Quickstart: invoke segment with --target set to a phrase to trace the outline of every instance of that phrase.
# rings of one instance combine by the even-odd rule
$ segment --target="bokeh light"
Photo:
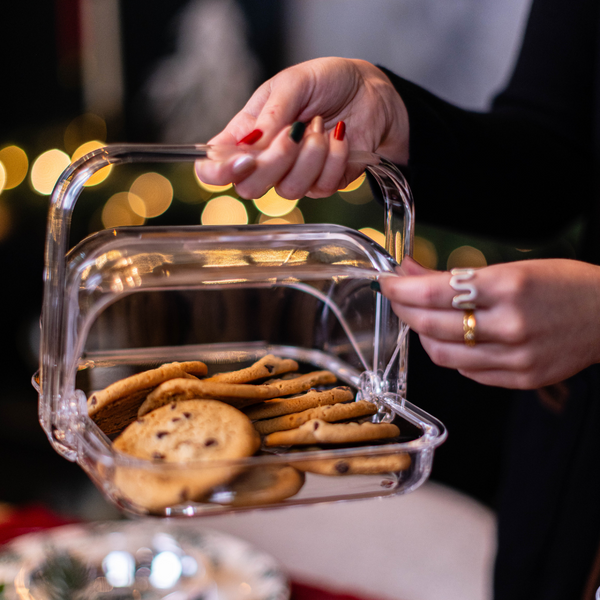
[[[64,144],[67,151],[71,154],[81,145],[91,140],[99,140],[102,142],[106,142],[107,129],[105,121],[99,116],[91,113],[87,113],[77,117],[70,122],[65,131],[64,136]]]
[[[339,190],[339,192],[345,193],[357,190],[364,182],[366,178],[366,173],[362,173],[361,175],[349,184],[344,188]]]
[[[359,231],[370,238],[384,248],[385,248],[385,235],[381,232],[373,228],[367,227],[359,229]]]
[[[296,207],[298,200],[290,200],[283,198],[276,192],[274,188],[271,188],[268,192],[259,198],[254,200],[253,201],[258,210],[265,215],[272,217],[281,217],[289,213]]]
[[[200,180],[194,167],[194,173],[196,181],[201,188],[206,191],[212,194],[221,193],[230,189],[233,187],[233,183],[228,184],[219,186],[206,183]]]
[[[86,142],[77,148],[71,157],[71,161],[74,162],[80,158],[93,151],[103,147],[105,144],[96,140]],[[87,187],[97,185],[105,180],[112,170],[112,165],[104,167],[95,173],[88,179],[84,185]]]
[[[12,223],[12,218],[10,210],[5,202],[0,201],[0,241],[4,240],[8,235],[11,229]]]
[[[156,217],[162,214],[168,209],[172,202],[173,198],[173,188],[169,180],[165,177],[155,172],[148,172],[136,178],[130,188],[131,193],[142,201],[144,205],[143,210],[135,198],[130,204],[134,212],[143,217],[148,218]]]
[[[304,224],[304,217],[298,206],[291,211],[282,217],[270,217],[262,213],[259,218],[259,224]]]
[[[101,220],[104,227],[109,228],[125,226],[143,225],[145,221],[144,217],[137,214],[132,210],[129,199],[130,194],[127,192],[118,192],[109,198],[102,210]]]
[[[349,204],[358,205],[366,204],[374,199],[369,185],[365,183],[366,179],[365,173],[364,173],[352,182],[345,188],[339,190],[339,194],[342,199]]]
[[[38,193],[42,195],[50,195],[58,179],[62,173],[69,165],[71,161],[68,155],[60,150],[56,149],[51,149],[38,156],[33,163],[30,174],[32,187]]]
[[[438,255],[435,246],[431,241],[419,236],[415,236],[414,240],[413,257],[418,263],[427,268],[433,269],[437,268],[438,260]]]
[[[4,189],[11,189],[17,187],[25,178],[27,174],[29,166],[27,155],[24,150],[19,147],[14,145],[4,147],[0,151],[0,161],[4,165],[6,178],[4,186]]]
[[[450,253],[447,262],[447,269],[449,270],[455,268],[477,268],[487,266],[487,261],[483,253],[478,249],[468,245],[465,245],[457,248]]]
[[[231,196],[226,195],[219,196],[208,201],[201,215],[201,223],[204,225],[240,225],[248,223],[248,215],[244,204]]]
[[[0,160],[0,193],[3,191],[6,183],[6,170],[2,162]]]

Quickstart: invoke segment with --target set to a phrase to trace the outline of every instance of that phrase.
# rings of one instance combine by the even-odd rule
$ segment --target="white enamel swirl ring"
[[[452,301],[452,307],[459,310],[474,309],[477,296],[477,290],[475,286],[471,281],[474,278],[475,270],[470,268],[456,268],[451,270],[450,286],[457,292],[464,292],[455,295]]]

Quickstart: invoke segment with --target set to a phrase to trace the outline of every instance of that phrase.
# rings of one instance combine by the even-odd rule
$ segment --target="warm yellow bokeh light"
[[[64,142],[67,152],[72,153],[80,146],[84,143],[91,140],[99,140],[103,142],[106,140],[107,132],[106,122],[99,116],[91,113],[87,113],[77,117],[67,126],[64,136]]]
[[[447,269],[449,270],[455,268],[477,268],[487,266],[487,261],[483,253],[479,250],[471,246],[466,245],[455,249],[450,254],[447,261]]]
[[[297,207],[282,217],[270,217],[262,213],[259,218],[259,224],[303,224],[305,221],[302,213],[298,207]]]
[[[0,160],[0,193],[2,192],[5,186],[6,182],[6,170],[2,162]]]
[[[339,197],[349,204],[358,205],[367,204],[373,200],[373,195],[369,185],[364,184],[366,177],[364,173],[362,175],[352,182],[345,188],[339,191]]]
[[[272,217],[280,217],[286,215],[296,207],[298,200],[288,200],[278,195],[274,188],[271,188],[268,192],[259,198],[254,200],[253,201],[258,210],[265,215]]]
[[[359,231],[370,238],[384,248],[385,248],[385,235],[381,232],[369,227],[359,229]]]
[[[138,196],[128,191],[127,197],[130,209],[136,214],[141,217],[145,219],[147,217],[146,212],[146,203]]]
[[[11,228],[12,224],[12,219],[10,211],[6,203],[1,201],[0,202],[0,242],[7,237]]]
[[[216,193],[220,193],[228,190],[233,187],[233,183],[228,184],[219,186],[220,185],[214,185],[206,183],[200,180],[195,169],[194,168],[194,173],[196,181],[201,188],[206,191],[212,194]]]
[[[353,191],[357,189],[362,185],[366,178],[366,174],[364,173],[357,178],[344,188],[339,190],[339,192],[346,193],[344,192],[349,192]]]
[[[99,141],[94,140],[92,141],[86,142],[77,148],[71,157],[71,161],[74,162],[80,158],[93,151],[103,147],[106,145]],[[112,170],[112,165],[108,165],[110,166],[104,167],[92,175],[84,185],[87,187],[97,185],[106,179]]]
[[[206,205],[202,213],[201,222],[204,225],[240,225],[248,223],[248,215],[244,204],[240,201],[230,196],[225,195],[211,199]]]
[[[127,192],[119,192],[110,197],[103,208],[101,217],[103,226],[106,228],[125,226],[142,225],[145,221],[144,217],[137,214],[133,211],[130,205],[129,198],[130,194]]]
[[[156,217],[162,214],[168,209],[172,202],[173,198],[173,188],[169,180],[165,177],[155,172],[150,172],[139,176],[133,183],[130,188],[130,192],[141,200],[145,206],[145,210],[140,210],[138,202],[134,202],[130,207],[139,215],[148,218]]]
[[[25,151],[17,146],[12,145],[4,147],[0,151],[0,161],[4,165],[6,178],[4,186],[4,189],[11,189],[17,187],[26,177],[29,166],[29,162]]]
[[[352,192],[360,187],[364,182],[367,177],[366,173],[362,173],[364,174],[358,176],[355,180],[350,182],[344,189],[338,190],[340,192]]]
[[[415,235],[414,242],[413,257],[418,263],[427,268],[433,269],[437,268],[438,256],[435,246],[432,242],[424,238]]]
[[[50,195],[58,179],[62,173],[70,165],[70,159],[67,154],[57,149],[52,149],[41,154],[33,163],[30,174],[32,188],[41,195]]]

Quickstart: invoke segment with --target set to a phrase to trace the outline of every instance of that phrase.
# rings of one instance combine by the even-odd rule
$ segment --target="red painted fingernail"
[[[345,131],[346,127],[344,121],[339,121],[336,125],[334,132],[334,138],[339,141],[343,141],[345,136]]]
[[[238,141],[236,145],[246,144],[251,145],[255,143],[262,137],[263,133],[260,129],[255,129],[239,141]]]

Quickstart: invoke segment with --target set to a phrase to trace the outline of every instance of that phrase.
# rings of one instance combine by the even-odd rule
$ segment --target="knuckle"
[[[421,287],[421,298],[425,306],[436,306],[440,301],[441,293],[440,288],[430,281],[424,281]]]
[[[311,193],[320,197],[326,197],[333,196],[337,191],[337,186],[333,185],[328,181],[322,181],[318,180],[310,189]]]
[[[415,318],[413,328],[419,333],[421,333],[429,337],[435,337],[437,330],[436,324],[433,318],[428,314],[422,314]]]
[[[503,320],[502,324],[500,326],[500,337],[503,342],[513,345],[519,345],[525,343],[528,339],[527,321],[520,313],[515,312]]]
[[[442,367],[449,366],[449,358],[448,353],[442,344],[440,344],[433,342],[435,343],[423,344],[423,345],[432,361],[435,364]]]
[[[305,192],[307,191],[305,187],[285,180],[275,185],[275,190],[278,195],[286,199],[291,200],[295,200],[300,198],[304,196]]]

